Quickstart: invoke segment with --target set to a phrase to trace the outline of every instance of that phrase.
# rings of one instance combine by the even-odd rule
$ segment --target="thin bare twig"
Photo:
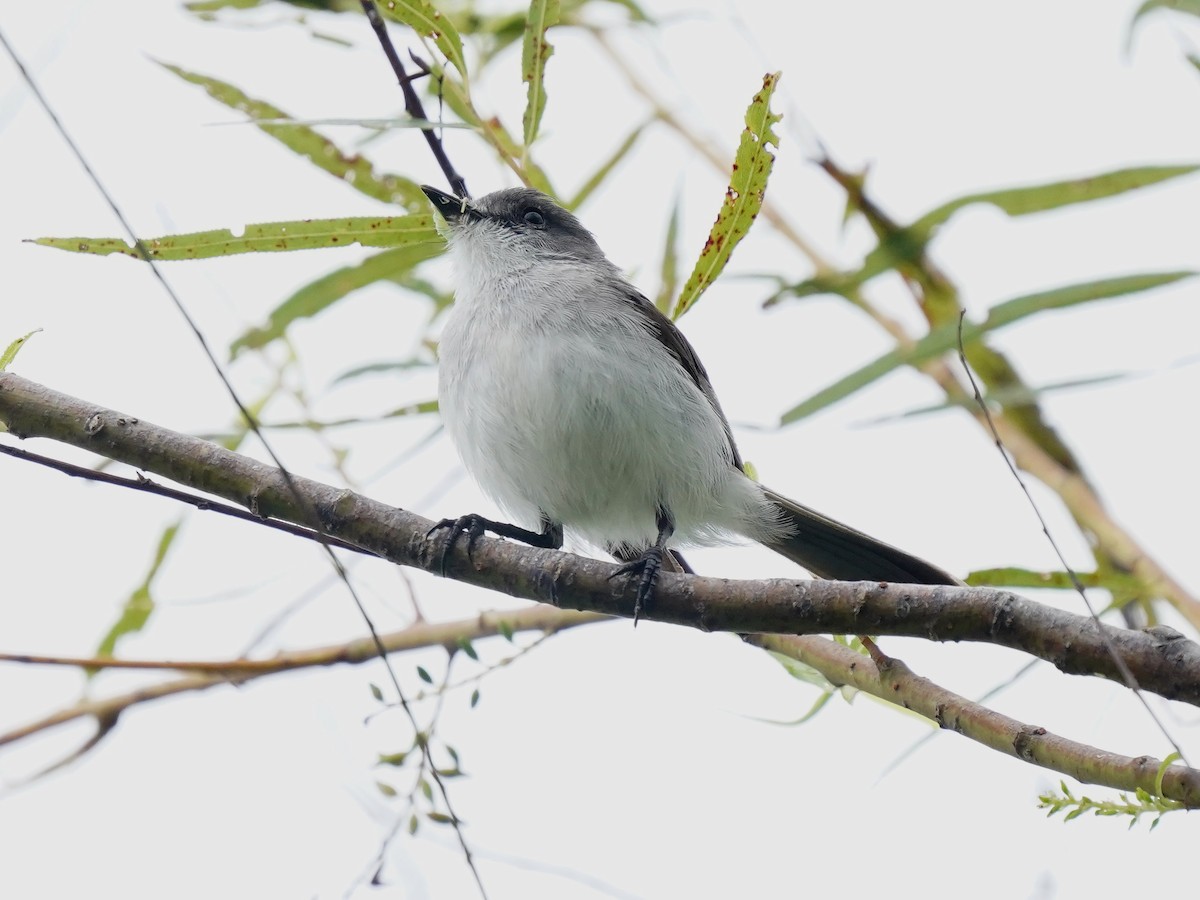
[[[360,0],[364,12],[396,76],[404,98],[406,110],[411,117],[422,123],[419,128],[456,196],[469,197],[465,181],[450,162],[440,138],[425,113],[423,105],[412,84],[412,77],[408,75],[388,33],[387,27],[373,0]],[[421,74],[430,74],[426,68]]]
[[[1036,517],[1043,533],[1071,581],[1075,591],[1082,600],[1121,677],[1140,702],[1148,715],[1181,759],[1190,765],[1181,747],[1151,707],[1141,691],[1136,677],[1112,644],[1088,595],[1083,584],[1067,561],[1032,495],[1001,440],[990,411],[984,400],[965,353],[962,330],[966,310],[960,310],[957,335],[959,359],[973,391],[977,409],[983,415],[997,449]]]
[[[87,699],[1,735],[0,746],[15,742],[69,721],[89,717],[101,724],[101,731],[107,733],[123,712],[132,706],[177,694],[203,690],[223,684],[242,684],[253,679],[299,669],[344,664],[362,664],[379,658],[375,642],[368,637],[349,642],[281,653],[269,659],[255,660],[240,659],[219,661],[143,661],[41,656],[30,654],[6,654],[1,658],[7,662],[105,668],[176,669],[194,674],[101,699]],[[425,647],[456,646],[457,642],[525,631],[554,632],[607,619],[602,615],[561,610],[542,605],[514,611],[490,612],[468,619],[439,623],[418,622],[398,631],[379,636],[388,654]]]
[[[23,450],[6,444],[0,444],[0,453],[58,471],[70,476],[156,495],[190,505],[201,511],[212,512],[261,525],[310,540],[319,541],[321,537],[314,530],[289,522],[264,518],[242,508],[157,483],[140,474],[135,477],[120,476]],[[330,546],[363,554],[372,555],[361,548],[331,536],[324,536]]]

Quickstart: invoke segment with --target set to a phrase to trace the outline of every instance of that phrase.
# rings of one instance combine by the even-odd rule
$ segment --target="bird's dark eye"
[[[524,221],[531,226],[539,228],[545,226],[545,219],[542,213],[534,209],[527,209],[523,214]]]

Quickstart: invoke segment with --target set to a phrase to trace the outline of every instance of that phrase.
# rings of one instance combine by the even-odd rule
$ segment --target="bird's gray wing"
[[[743,471],[743,463],[733,437],[730,425],[720,405],[706,371],[694,349],[677,326],[640,292],[631,289],[625,296],[626,301],[642,315],[649,331],[664,347],[680,365],[709,402],[721,421],[726,439],[727,451],[731,464]]]

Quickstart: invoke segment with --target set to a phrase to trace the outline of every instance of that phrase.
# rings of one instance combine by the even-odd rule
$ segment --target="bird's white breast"
[[[640,547],[654,541],[656,506],[663,505],[674,517],[678,542],[710,540],[730,531],[757,535],[765,516],[761,491],[729,463],[722,419],[682,367],[651,334],[642,315],[620,295],[600,293],[614,286],[568,264],[539,263],[538,267],[480,277],[481,261],[459,247],[455,258],[458,280],[457,301],[440,344],[439,396],[443,418],[467,468],[484,489],[519,524],[536,530],[543,515],[602,547],[620,542]]]

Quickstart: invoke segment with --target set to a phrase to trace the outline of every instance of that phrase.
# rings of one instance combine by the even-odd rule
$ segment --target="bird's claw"
[[[620,566],[608,579],[612,580],[625,575],[637,576],[637,589],[633,613],[633,623],[636,628],[642,611],[648,607],[653,599],[655,585],[662,566],[663,552],[659,547],[650,547],[637,559]]]
[[[487,528],[487,521],[477,515],[469,514],[455,518],[444,518],[432,526],[425,534],[427,539],[440,530],[449,530],[442,546],[439,561],[439,575],[446,577],[448,559],[461,536],[465,533],[468,537],[467,550],[468,558],[472,557],[476,541],[484,534]]]

